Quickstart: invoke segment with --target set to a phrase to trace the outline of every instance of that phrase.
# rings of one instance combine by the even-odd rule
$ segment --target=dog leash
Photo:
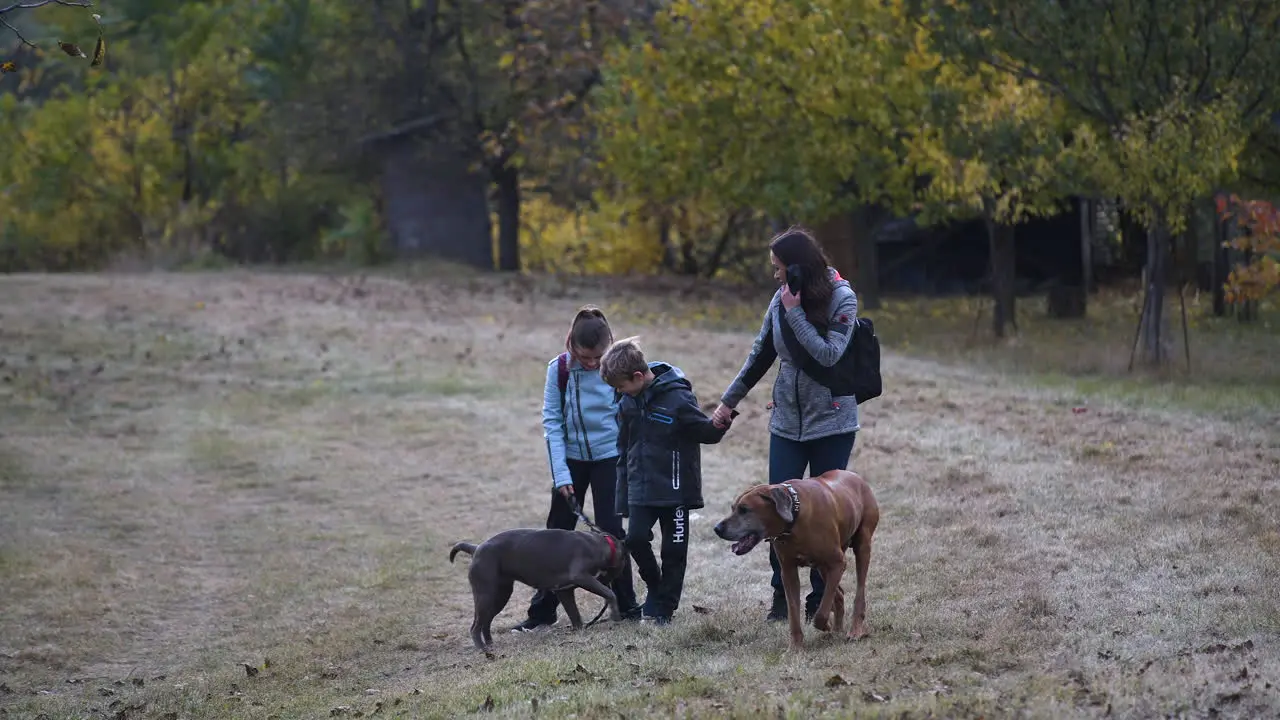
[[[581,508],[578,502],[576,495],[569,495],[568,499],[574,513],[580,519],[595,533],[604,535],[612,539],[617,542],[620,542],[620,538],[618,538],[611,533],[602,529],[593,522],[590,519]],[[599,622],[609,605],[608,601],[605,601],[599,612],[590,622],[586,623],[585,627],[590,627]]]

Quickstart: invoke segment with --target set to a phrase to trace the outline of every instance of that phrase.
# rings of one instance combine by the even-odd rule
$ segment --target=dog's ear
[[[780,486],[771,487],[769,493],[779,517],[786,523],[791,523],[795,520],[792,511],[792,498],[789,492],[784,488]]]

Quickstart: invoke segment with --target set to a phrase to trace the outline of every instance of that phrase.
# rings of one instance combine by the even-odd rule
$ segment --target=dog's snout
[[[724,521],[720,521],[714,526],[713,530],[716,535],[724,540],[725,530]]]

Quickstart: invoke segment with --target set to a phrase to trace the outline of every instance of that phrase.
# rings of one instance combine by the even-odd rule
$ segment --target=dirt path
[[[447,542],[544,521],[545,465],[538,412],[543,374],[574,307],[587,300],[605,304],[619,334],[639,332],[648,352],[684,367],[707,404],[735,373],[753,334],[693,329],[664,315],[662,296],[624,300],[620,291],[566,297],[492,279],[415,284],[247,274],[0,278],[0,495],[0,688],[0,708],[108,707],[110,699],[92,689],[129,676],[147,679],[135,702],[216,716],[234,702],[255,718],[281,702],[304,714],[396,696],[423,715],[492,698],[510,715],[533,695],[552,713],[622,710],[661,686],[670,710],[764,712],[785,691],[810,714],[889,697],[887,708],[1027,706],[1033,714],[1207,712],[1248,715],[1280,705],[1264,685],[1280,681],[1277,504],[1280,433],[1171,411],[1142,410],[1036,389],[973,369],[886,355],[886,396],[867,405],[853,464],[872,481],[885,512],[872,566],[871,643],[848,646],[815,640],[812,656],[782,660],[783,630],[760,622],[769,587],[764,552],[735,559],[709,529],[734,493],[764,476],[768,378],[753,392],[727,441],[704,451],[708,506],[696,515],[683,616],[664,636],[633,628],[599,628],[595,635],[502,636],[503,662],[478,665],[464,635],[471,611],[464,568],[445,561]],[[249,692],[239,662],[260,666],[272,659],[271,679]],[[565,685],[562,677],[577,664],[602,679]],[[519,591],[499,623],[517,621],[529,594]],[[617,656],[598,637],[634,649]],[[739,686],[772,690],[743,700]],[[823,685],[834,672],[854,683]],[[758,323],[757,309],[734,315]]]

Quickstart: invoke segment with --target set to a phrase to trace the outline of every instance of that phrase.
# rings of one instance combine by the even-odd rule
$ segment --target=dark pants
[[[653,507],[632,505],[629,510],[630,515],[625,543],[640,576],[648,590],[643,610],[645,616],[670,618],[678,608],[681,597],[688,553],[689,523],[688,513],[684,507]],[[655,522],[660,525],[662,541],[661,548],[661,566],[655,557],[651,543],[654,537],[653,528]]]
[[[593,461],[580,461],[569,459],[567,463],[573,485],[574,495],[582,507],[589,488],[593,506],[592,520],[602,529],[618,538],[624,538],[622,519],[615,510],[616,459]],[[546,525],[550,529],[575,529],[578,519],[571,506],[558,491],[554,491]],[[528,612],[528,619],[550,624],[555,622],[559,602],[554,592],[538,591],[533,597]],[[617,599],[619,610],[624,614],[633,611],[636,601],[632,575],[629,568],[612,582],[611,588]]]
[[[835,469],[846,469],[854,444],[856,432],[802,442],[790,440],[771,434],[769,453],[769,484],[777,484],[804,477],[804,471],[808,466],[810,478]],[[811,591],[805,598],[806,612],[811,613],[817,608],[825,589],[825,584],[816,568],[810,568]],[[770,544],[769,556],[772,572],[771,584],[777,597],[784,593],[780,572],[779,562]]]

